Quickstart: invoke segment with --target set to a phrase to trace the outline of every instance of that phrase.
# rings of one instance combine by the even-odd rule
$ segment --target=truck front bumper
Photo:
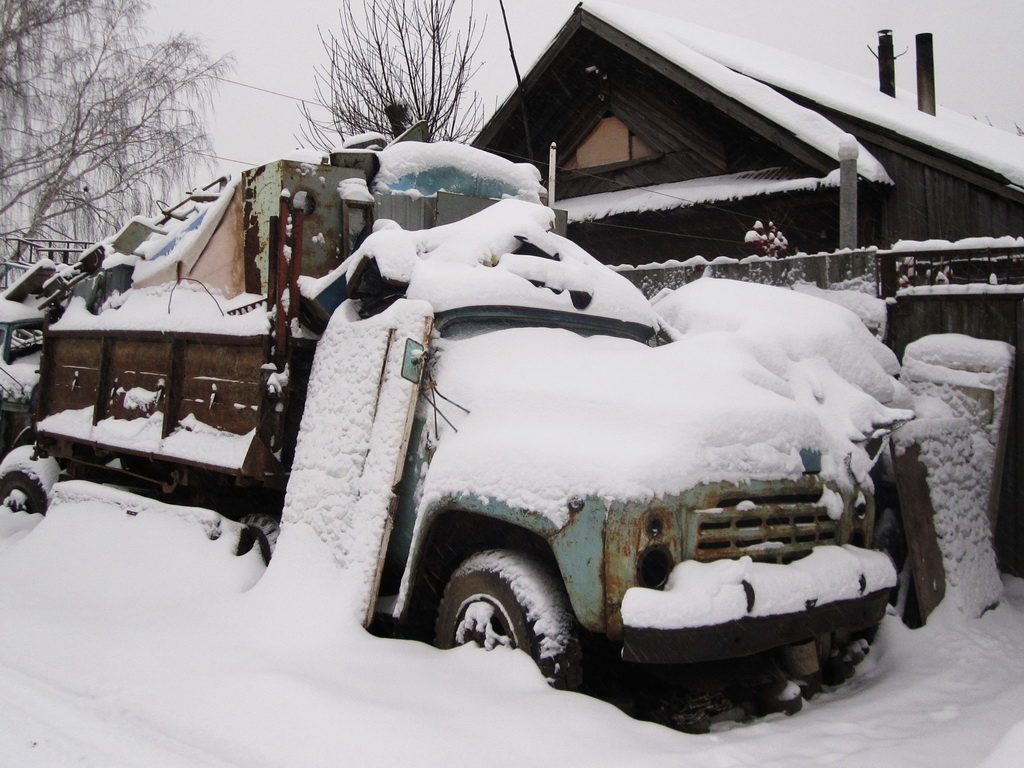
[[[864,629],[882,620],[889,592],[898,579],[890,558],[883,553],[852,546],[823,545],[791,564],[755,562],[748,556],[707,562],[685,561],[676,565],[663,590],[635,587],[626,591],[621,607],[625,659],[644,663],[683,663],[740,657],[834,631]]]
[[[838,630],[855,631],[865,629],[879,623],[885,614],[890,589],[882,589],[857,598],[838,601],[792,613],[755,617],[750,616],[711,626],[670,629],[624,626],[622,658],[631,662],[658,664],[679,664],[742,657]]]

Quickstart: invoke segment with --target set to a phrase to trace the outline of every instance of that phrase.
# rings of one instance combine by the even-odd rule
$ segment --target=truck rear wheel
[[[444,649],[474,643],[488,650],[500,647],[517,648],[529,653],[551,686],[565,690],[576,690],[580,687],[582,674],[580,645],[575,631],[574,619],[565,590],[558,576],[536,558],[511,550],[490,550],[475,554],[462,563],[450,579],[440,605],[435,630],[435,645]]]

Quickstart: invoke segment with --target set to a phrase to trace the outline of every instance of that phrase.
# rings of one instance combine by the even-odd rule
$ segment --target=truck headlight
[[[671,555],[664,547],[657,546],[646,549],[639,557],[637,563],[637,583],[642,587],[653,589],[663,589],[674,566]]]

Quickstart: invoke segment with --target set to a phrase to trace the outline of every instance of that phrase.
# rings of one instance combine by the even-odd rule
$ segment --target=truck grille
[[[813,497],[791,497],[785,500],[763,500],[759,503],[723,501],[722,505],[714,509],[695,511],[693,525],[694,559],[706,562],[720,559],[747,556],[758,562],[788,563],[807,555],[814,546],[837,543],[839,525],[818,502],[820,497]]]

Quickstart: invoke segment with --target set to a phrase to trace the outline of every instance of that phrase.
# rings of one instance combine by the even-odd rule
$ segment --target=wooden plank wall
[[[946,239],[954,241],[969,237],[997,237],[1007,235],[1024,236],[1024,206],[888,149],[866,142],[868,148],[883,164],[895,183],[895,187],[884,199],[879,237],[874,243],[881,247],[891,247],[896,240]]]

